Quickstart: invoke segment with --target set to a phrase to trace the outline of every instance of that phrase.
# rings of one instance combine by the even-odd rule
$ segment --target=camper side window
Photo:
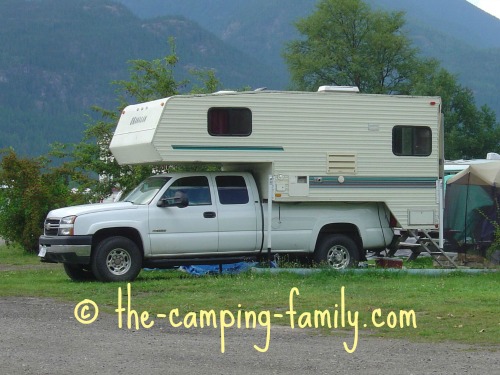
[[[222,205],[239,204],[247,204],[249,201],[249,197],[247,187],[243,176],[216,176],[216,182],[219,200]]]
[[[208,124],[208,133],[213,136],[249,136],[252,131],[252,114],[249,108],[214,108],[209,109],[207,118]]]
[[[432,152],[432,132],[429,127],[421,126],[394,126],[392,133],[392,149],[395,156],[429,156]]]

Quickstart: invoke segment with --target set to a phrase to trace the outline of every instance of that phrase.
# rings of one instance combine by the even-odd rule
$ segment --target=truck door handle
[[[204,218],[214,218],[216,217],[216,213],[215,212],[207,211],[209,212],[204,212],[203,214]]]

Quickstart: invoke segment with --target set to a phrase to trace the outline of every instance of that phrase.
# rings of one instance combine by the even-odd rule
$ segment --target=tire
[[[325,264],[334,269],[345,269],[357,266],[359,259],[359,251],[358,247],[353,239],[346,235],[338,234],[333,235],[329,235],[322,240],[315,252],[314,259],[316,263]]]
[[[96,279],[92,271],[89,266],[82,265],[76,264],[72,264],[64,263],[63,265],[66,273],[70,278],[71,280],[76,281],[91,281]]]
[[[98,280],[103,282],[122,281],[133,281],[141,271],[142,265],[142,254],[135,242],[125,237],[117,236],[107,238],[100,242],[93,253],[92,258],[92,270]]]

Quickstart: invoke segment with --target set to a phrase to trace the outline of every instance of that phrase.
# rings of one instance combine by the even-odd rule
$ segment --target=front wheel
[[[90,281],[95,280],[95,276],[89,266],[87,266],[76,264],[72,264],[65,263],[63,264],[66,274],[74,281]]]
[[[141,270],[142,266],[142,255],[136,243],[125,237],[118,236],[105,239],[100,242],[93,253],[92,270],[98,280],[107,282],[110,281],[133,281],[137,276]]]
[[[354,241],[348,236],[340,234],[330,235],[323,239],[316,251],[314,259],[316,263],[325,264],[335,269],[343,269],[356,266],[359,260],[359,254],[358,247]]]

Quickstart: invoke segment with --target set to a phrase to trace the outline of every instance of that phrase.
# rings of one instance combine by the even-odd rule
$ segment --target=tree
[[[297,28],[304,38],[287,44],[283,55],[289,67],[293,84],[300,90],[315,90],[321,85],[329,84],[357,86],[362,92],[373,93],[396,93],[401,91],[408,81],[418,51],[414,49],[402,30],[405,22],[403,12],[393,12],[371,11],[370,7],[361,0],[320,0],[315,13],[295,23]]]
[[[438,63],[434,61],[420,67],[416,72],[412,80],[413,84],[407,94],[416,95],[437,95],[442,98],[444,119],[445,149],[445,158],[450,159],[465,159],[484,158],[488,152],[498,152],[500,147],[500,127],[497,122],[495,112],[485,105],[477,109],[473,92],[469,89],[459,84],[456,76],[439,67]]]
[[[117,108],[113,110],[96,107],[92,108],[97,115],[97,119],[89,118],[82,142],[72,146],[59,144],[54,146],[51,155],[70,160],[65,163],[65,169],[75,183],[82,189],[88,189],[93,192],[95,201],[99,201],[109,195],[113,187],[118,185],[125,190],[135,186],[141,181],[151,174],[154,168],[158,173],[164,170],[169,166],[143,166],[119,165],[108,148],[121,112],[131,102],[144,102],[178,94],[184,88],[192,82],[186,80],[176,81],[174,74],[174,69],[178,61],[173,40],[170,39],[171,53],[162,59],[156,59],[151,61],[141,60],[130,60],[130,80],[113,81],[117,88]],[[193,91],[197,93],[216,91],[220,83],[211,69],[205,71],[191,71],[191,75],[198,81],[202,83],[201,87],[193,84]]]
[[[30,159],[17,157],[13,150],[4,150],[0,165],[0,235],[9,243],[14,242],[20,244],[26,251],[35,252],[38,248],[38,238],[41,234],[45,217],[50,209],[69,205],[79,200],[79,196],[71,193],[67,186],[67,181],[62,171],[56,168],[46,168],[49,160],[45,158]]]
[[[295,88],[303,90],[315,90],[322,85],[354,85],[366,93],[424,95],[441,96],[445,121],[445,157],[449,159],[470,158],[484,158],[487,152],[499,152],[500,130],[494,112],[486,106],[477,109],[472,91],[460,85],[455,77],[440,66],[438,60],[419,58],[417,49],[412,47],[411,42],[402,31],[405,24],[404,13],[397,12],[372,11],[369,6],[360,0],[321,0],[317,5],[316,11],[308,17],[298,21],[296,25],[303,38],[299,40],[288,43],[283,54],[288,65]]]

